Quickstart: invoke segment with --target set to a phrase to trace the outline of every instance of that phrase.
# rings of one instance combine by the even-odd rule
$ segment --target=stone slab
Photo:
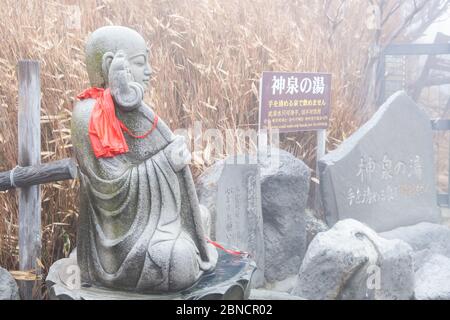
[[[321,191],[328,224],[332,225],[340,220],[351,218],[365,223],[376,231],[380,232],[425,221],[439,223],[440,215],[437,203],[432,130],[430,120],[423,110],[403,92],[397,92],[386,101],[372,117],[371,119],[333,151],[324,156],[319,162],[320,180]]]
[[[235,248],[249,253],[255,261],[257,265],[257,269],[254,276],[253,284],[258,287],[264,285],[264,246],[263,223],[261,205],[261,192],[259,168],[257,164],[225,164],[220,178],[218,183],[217,204],[217,214],[215,222],[215,230],[216,240],[223,245],[230,248]]]

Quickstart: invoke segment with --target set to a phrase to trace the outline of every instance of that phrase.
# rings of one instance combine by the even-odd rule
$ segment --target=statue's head
[[[148,87],[152,70],[148,61],[148,54],[149,50],[145,41],[139,33],[132,29],[120,26],[105,26],[94,31],[89,37],[86,44],[86,64],[90,82],[92,87],[108,87],[108,76],[111,63],[117,51],[124,52],[128,61],[131,75],[134,81],[142,85],[144,89]]]

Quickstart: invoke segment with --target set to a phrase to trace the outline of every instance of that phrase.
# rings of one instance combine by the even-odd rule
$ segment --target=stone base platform
[[[250,259],[244,256],[233,255],[223,252],[219,252],[218,262],[215,270],[211,273],[203,275],[193,286],[183,291],[175,293],[159,294],[147,294],[114,290],[95,286],[85,286],[77,284],[77,279],[79,279],[79,270],[76,259],[76,255],[72,254],[69,258],[59,260],[52,265],[46,279],[46,284],[49,291],[50,298],[53,300],[248,300],[250,293],[252,276],[256,268],[255,263]]]

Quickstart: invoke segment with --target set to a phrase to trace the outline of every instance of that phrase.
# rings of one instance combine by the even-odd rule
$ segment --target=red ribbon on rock
[[[124,131],[133,138],[142,139],[146,137],[156,129],[158,117],[155,113],[155,118],[151,129],[142,135],[135,135],[127,128],[123,122],[118,119],[115,113],[115,107],[109,87],[108,89],[93,87],[84,91],[76,97],[81,100],[92,98],[96,100],[96,102],[90,116],[88,132],[94,153],[97,158],[108,157],[113,157],[117,155],[125,153],[129,151],[123,132]]]
[[[234,255],[247,255],[248,257],[249,253],[248,252],[242,251],[237,250],[227,249],[220,244],[207,238],[206,237],[206,241],[211,244],[217,248],[218,248],[226,252],[227,253]]]

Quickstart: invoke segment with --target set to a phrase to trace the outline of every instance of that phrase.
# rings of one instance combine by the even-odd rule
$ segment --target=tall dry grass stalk
[[[354,0],[344,13],[333,7],[326,14],[323,9],[325,1],[257,0],[247,1],[233,0],[221,1],[217,0],[89,1],[30,1],[2,0],[0,15],[0,36],[2,40],[0,54],[0,171],[9,170],[17,164],[17,84],[15,67],[19,58],[37,59],[41,63],[42,104],[42,162],[71,157],[70,120],[75,95],[89,85],[84,62],[84,43],[87,35],[98,27],[113,24],[130,26],[141,32],[149,42],[151,49],[151,62],[154,69],[153,89],[147,98],[162,118],[173,128],[190,128],[195,121],[202,121],[203,128],[238,129],[256,128],[258,113],[258,81],[263,70],[326,72],[332,73],[332,114],[328,148],[332,149],[357,128],[361,121],[354,116],[361,100],[360,92],[371,34],[365,27],[366,2]],[[55,260],[68,255],[75,245],[78,183],[70,180],[42,186],[42,262],[47,269]],[[0,192],[0,265],[11,270],[18,268],[16,191]],[[306,133],[282,135],[282,146],[313,167],[315,151],[315,133]],[[66,24],[68,17],[67,4],[81,7],[81,29],[70,29]],[[339,13],[343,19],[337,28],[332,16]],[[207,163],[195,163],[196,174],[202,171]]]

